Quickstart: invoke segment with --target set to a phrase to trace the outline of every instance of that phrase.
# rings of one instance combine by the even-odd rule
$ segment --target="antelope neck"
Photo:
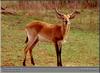
[[[63,33],[64,34],[69,31],[70,27],[70,24],[69,26],[68,21],[64,21],[62,26],[64,27],[62,27]]]

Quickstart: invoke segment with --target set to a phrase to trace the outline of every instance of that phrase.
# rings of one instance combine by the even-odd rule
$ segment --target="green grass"
[[[80,10],[82,13],[74,19],[70,22],[72,22],[69,37],[66,43],[64,45],[63,43],[62,54],[62,61],[64,66],[99,66],[99,44],[98,23],[98,12],[95,10]],[[39,12],[42,13],[37,16],[38,15],[36,15],[24,17],[20,15],[13,16],[11,15],[0,15],[2,16],[1,21],[2,21],[1,28],[2,33],[1,34],[1,42],[2,40],[1,47],[1,60],[2,66],[22,66],[22,64],[24,56],[24,52],[25,44],[24,42],[26,38],[26,34],[24,30],[26,24],[34,20],[38,20],[45,21],[51,23],[55,23],[60,21],[56,18],[54,11],[48,11],[48,13],[43,12]],[[53,44],[43,42],[39,42],[33,50],[33,55],[35,60],[36,66],[56,66],[56,56],[55,49]],[[28,55],[27,60],[27,66],[32,66],[30,63],[30,58]],[[64,14],[65,13],[68,12],[63,10]]]

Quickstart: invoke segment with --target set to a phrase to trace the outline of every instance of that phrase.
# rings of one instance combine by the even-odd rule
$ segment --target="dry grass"
[[[69,37],[67,41],[68,42],[63,45],[62,53],[62,57],[63,65],[66,66],[99,66],[99,42],[98,25],[98,13],[95,9],[93,10],[80,10],[83,11],[76,19],[71,21],[72,23],[71,28],[72,26]],[[14,16],[10,15],[2,15],[1,22],[2,20],[1,31],[2,31],[1,36],[1,42],[2,40],[1,47],[1,65],[4,66],[22,66],[22,63],[24,54],[24,50],[25,44],[24,42],[26,38],[26,35],[24,31],[24,28],[27,23],[33,20],[38,20],[45,21],[50,23],[54,23],[60,21],[55,17],[55,13],[52,11],[48,10],[48,12],[42,11],[41,14],[30,16],[24,17],[24,19],[22,15],[26,12],[18,12],[19,15]],[[34,48],[33,53],[33,55],[35,60],[36,66],[47,66],[45,67],[52,66],[56,66],[56,56],[55,49],[53,45],[48,43],[40,43]],[[31,57],[27,56],[27,66],[32,66],[30,63],[30,58]],[[67,10],[62,10],[65,12],[67,12]]]

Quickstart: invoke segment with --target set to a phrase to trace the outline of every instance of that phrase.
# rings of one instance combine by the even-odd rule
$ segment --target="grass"
[[[64,45],[63,43],[62,54],[62,61],[64,66],[99,66],[99,43],[98,22],[99,24],[98,17],[98,13],[95,9],[93,10],[87,10],[85,9],[80,11],[83,12],[75,19],[70,22],[72,22],[71,27],[71,29],[68,40],[67,41]],[[1,42],[2,40],[1,47],[1,65],[4,66],[22,66],[23,59],[24,53],[25,44],[24,42],[26,38],[26,34],[24,30],[26,24],[34,20],[38,20],[45,21],[51,23],[59,22],[59,20],[55,17],[55,13],[52,11],[48,11],[48,13],[45,13],[45,10],[44,12],[40,12],[41,14],[30,16],[24,17],[21,15],[11,16],[13,15],[0,15],[2,16],[1,21],[2,22],[1,27],[1,32],[2,30],[1,37]],[[33,55],[35,60],[36,66],[47,66],[45,67],[52,66],[56,66],[56,55],[54,46],[51,43],[39,42],[33,50]],[[32,66],[30,62],[30,58],[31,57],[27,56],[27,66]],[[68,11],[62,11],[66,13]]]

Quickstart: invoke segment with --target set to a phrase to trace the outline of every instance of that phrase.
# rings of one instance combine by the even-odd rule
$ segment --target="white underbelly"
[[[46,37],[42,35],[38,35],[39,39],[39,41],[46,42],[51,42],[53,40],[51,40]]]
[[[44,42],[54,42],[51,40],[49,40],[51,39],[43,35],[38,34],[40,35],[38,35],[39,41]],[[67,41],[67,37],[62,40],[59,41],[63,43],[62,44],[66,43]]]

